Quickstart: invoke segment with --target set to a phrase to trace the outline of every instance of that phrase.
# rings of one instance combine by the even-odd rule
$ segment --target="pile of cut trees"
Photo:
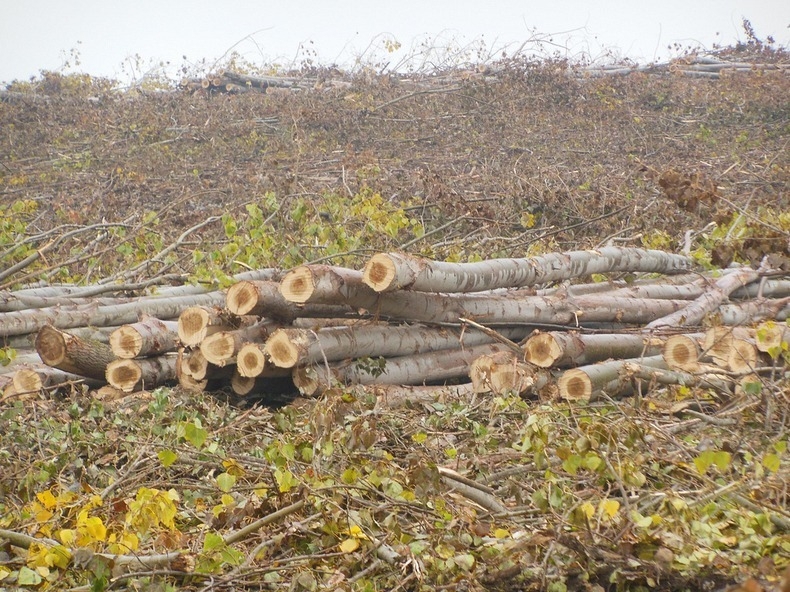
[[[87,304],[77,304],[79,288],[66,295],[51,288],[0,294],[0,336],[22,345],[14,363],[0,377],[4,401],[77,381],[96,386],[108,384],[123,393],[176,384],[193,391],[229,388],[243,396],[296,391],[312,397],[338,385],[370,385],[374,393],[394,401],[418,399],[443,389],[457,393],[496,392],[590,401],[603,394],[620,397],[649,384],[682,384],[729,393],[783,370],[780,355],[790,341],[790,282],[785,271],[740,267],[704,273],[686,256],[645,249],[606,247],[596,250],[555,253],[529,258],[494,259],[472,263],[436,262],[401,253],[379,253],[360,270],[326,265],[306,265],[289,271],[263,270],[242,275],[226,292],[211,292],[188,286],[160,290],[158,294],[129,299],[91,297]],[[24,352],[25,334],[34,335],[35,352]]]
[[[204,91],[212,93],[220,93],[237,94],[250,92],[257,93],[266,93],[268,88],[276,88],[294,90],[305,90],[314,88],[317,82],[316,78],[276,76],[253,76],[226,70],[219,73],[202,78],[190,78],[182,80],[181,88],[192,91]]]

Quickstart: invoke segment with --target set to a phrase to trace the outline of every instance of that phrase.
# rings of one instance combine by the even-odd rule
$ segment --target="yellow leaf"
[[[76,540],[76,534],[74,530],[70,529],[63,529],[58,532],[58,537],[64,545],[73,546]]]
[[[104,541],[106,537],[107,531],[101,519],[97,517],[91,517],[86,520],[85,527],[88,534],[93,540]]]
[[[344,540],[344,541],[340,543],[340,548],[341,552],[346,553],[351,553],[359,548],[360,544],[358,538],[349,538]]]
[[[222,462],[223,467],[225,468],[227,473],[235,477],[241,477],[245,475],[245,470],[236,460],[232,459],[227,459]]]
[[[55,497],[50,490],[47,490],[36,494],[36,497],[47,510],[57,507],[57,501]]]
[[[496,528],[498,529],[495,529],[493,534],[496,539],[502,539],[507,538],[511,535],[507,529],[500,528]]]
[[[586,517],[587,519],[591,519],[595,512],[595,508],[590,502],[586,502],[581,505],[580,509]]]
[[[609,517],[609,518],[613,518],[619,511],[620,505],[619,501],[615,500],[602,500],[599,507],[602,514]]]

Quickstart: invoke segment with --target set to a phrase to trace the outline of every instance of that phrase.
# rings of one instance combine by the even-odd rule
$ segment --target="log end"
[[[287,301],[297,303],[306,303],[314,291],[315,285],[313,274],[310,268],[306,266],[301,266],[289,272],[283,279],[280,285],[280,291],[282,295]]]
[[[226,305],[229,311],[237,315],[245,315],[250,313],[258,304],[258,290],[253,282],[242,280],[231,286],[228,290],[226,298]]]
[[[577,369],[572,369],[564,372],[560,377],[557,384],[558,390],[560,397],[567,400],[582,401],[586,401],[590,399],[592,394],[592,382],[586,373]]]
[[[178,336],[183,345],[190,346],[198,345],[205,337],[206,333],[206,329],[210,322],[210,316],[207,310],[202,307],[195,306],[185,309],[180,315],[178,321]]]
[[[142,371],[139,365],[132,360],[116,360],[107,365],[106,376],[107,382],[112,386],[126,393],[133,392],[142,379]]]
[[[274,365],[283,368],[292,368],[297,364],[299,357],[298,348],[294,345],[289,336],[284,330],[278,330],[273,333],[264,346],[264,351]]]
[[[66,334],[56,329],[50,325],[46,325],[39,330],[35,342],[35,347],[42,361],[46,364],[54,367],[63,363],[67,356]]]
[[[15,390],[17,394],[30,393],[37,393],[43,388],[43,382],[39,373],[32,369],[28,368],[22,368],[14,373],[12,381]]]
[[[259,344],[251,343],[243,345],[239,352],[237,358],[237,368],[240,375],[246,377],[256,377],[263,373],[266,366],[265,356]]]
[[[529,338],[524,346],[525,356],[525,360],[532,364],[542,368],[549,368],[559,359],[562,354],[562,350],[553,335],[549,333],[539,333]]]
[[[143,343],[143,338],[137,330],[127,325],[117,329],[110,334],[109,341],[113,354],[119,358],[124,359],[131,359],[137,357],[141,350]]]
[[[367,263],[363,271],[363,282],[377,292],[383,292],[397,288],[395,284],[396,270],[396,266],[389,254],[380,253],[373,256]]]
[[[699,360],[701,352],[699,346],[695,340],[686,335],[673,335],[668,338],[664,344],[663,353],[664,358],[667,364],[671,369],[680,370],[688,372],[695,372],[700,368]]]
[[[208,362],[219,366],[223,366],[235,355],[235,341],[233,335],[227,332],[219,332],[205,338],[200,345],[200,351]]]

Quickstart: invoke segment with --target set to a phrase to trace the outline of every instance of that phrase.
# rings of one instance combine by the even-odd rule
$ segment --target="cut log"
[[[642,323],[664,316],[687,305],[688,301],[670,300],[651,300],[628,298],[608,298],[603,294],[583,295],[569,299],[560,294],[545,297],[535,296],[528,290],[513,291],[502,294],[445,294],[405,291],[378,293],[362,283],[358,271],[323,265],[311,265],[295,269],[284,277],[281,287],[282,294],[288,300],[329,304],[343,303],[377,316],[410,321],[456,323],[462,318],[470,318],[483,324],[503,324],[525,325],[547,323],[573,326],[582,323],[608,322]]]
[[[732,394],[735,386],[732,380],[727,377],[713,373],[694,374],[677,370],[670,370],[635,364],[627,363],[625,367],[628,374],[645,381],[665,385],[675,385],[711,389],[724,394]]]
[[[783,323],[782,324],[772,321],[768,321],[760,324],[756,329],[755,334],[755,341],[757,349],[762,352],[778,354],[782,351],[782,343],[790,344],[790,327]]]
[[[759,353],[755,345],[753,340],[734,338],[731,343],[727,364],[727,368],[731,371],[738,374],[753,374],[757,367],[761,365]]]
[[[663,340],[640,334],[582,334],[574,332],[548,332],[534,334],[526,341],[524,348],[526,361],[544,368],[589,364],[611,358],[632,358],[642,356],[652,356],[660,353]]]
[[[595,274],[619,271],[659,273],[675,273],[692,269],[695,263],[689,258],[660,251],[618,247],[605,247],[595,251],[573,251],[565,253],[556,253],[530,258],[495,259],[474,263],[451,263],[432,261],[401,253],[378,254],[373,256],[364,269],[364,282],[379,293],[401,289],[430,292],[474,292],[499,288],[513,288],[558,281]]]
[[[253,378],[262,374],[267,367],[266,358],[264,352],[264,344],[260,343],[249,343],[243,345],[238,352],[236,361],[238,370],[241,376]]]
[[[713,311],[721,305],[732,292],[749,284],[760,278],[760,272],[751,268],[745,267],[723,276],[714,282],[705,293],[686,306],[682,309],[664,317],[651,321],[646,328],[650,329],[665,326],[674,327],[695,326],[700,324],[705,315]]]
[[[237,315],[248,315],[265,316],[286,323],[292,322],[296,315],[296,308],[293,303],[285,300],[280,292],[279,283],[271,281],[242,281],[230,286],[226,298],[226,305],[229,311]]]
[[[186,346],[195,346],[200,344],[205,338],[213,333],[230,329],[227,320],[221,313],[219,309],[200,306],[186,308],[179,316],[178,323],[178,337],[182,344]]]
[[[314,396],[321,393],[335,382],[342,384],[389,384],[414,385],[456,379],[466,379],[471,362],[482,355],[503,351],[506,347],[500,344],[493,343],[456,350],[442,350],[423,354],[385,359],[383,367],[370,360],[360,360],[339,364],[329,364],[329,376],[325,365],[302,366],[293,369],[293,382],[304,396]]]
[[[237,355],[246,342],[265,342],[272,331],[281,326],[280,323],[266,319],[250,326],[232,331],[220,331],[205,338],[200,344],[200,350],[207,361],[218,366],[223,366],[230,362],[235,362]]]
[[[688,335],[671,335],[666,341],[663,348],[663,356],[669,368],[693,373],[700,371],[700,364],[702,353],[699,343],[696,339]]]
[[[568,370],[562,373],[557,383],[559,394],[561,398],[574,401],[594,401],[604,392],[610,396],[621,396],[632,392],[632,385],[630,379],[623,372],[626,364],[633,364],[654,368],[667,369],[666,363],[661,356],[653,356],[639,359],[617,360],[590,365]]]
[[[287,301],[302,304],[310,302],[317,302],[327,304],[336,304],[358,300],[363,296],[367,296],[368,305],[375,301],[375,293],[362,284],[362,272],[345,268],[325,265],[310,265],[298,267],[287,274],[283,279],[280,285],[281,294]]]
[[[176,379],[176,370],[177,356],[171,355],[161,355],[155,357],[143,358],[134,360],[128,359],[115,360],[107,366],[106,377],[108,383],[124,392],[129,393],[145,389],[151,389],[168,383]]]
[[[21,368],[11,375],[14,388],[16,393],[20,394],[31,393],[38,393],[43,389],[47,389],[68,384],[80,384],[85,383],[92,387],[96,387],[104,384],[104,380],[90,379],[52,367],[40,364],[33,367]]]
[[[489,392],[499,395],[512,394],[525,395],[541,392],[551,381],[551,375],[545,370],[524,362],[511,351],[504,351],[493,354],[481,356],[475,359],[470,366],[469,373],[475,393]]]
[[[356,326],[329,328],[316,331],[284,328],[276,331],[265,344],[264,350],[274,365],[285,368],[329,361],[363,357],[394,357],[447,349],[454,349],[493,342],[493,338],[478,330],[468,329],[463,331],[450,329],[419,326],[408,326],[354,325]],[[506,337],[519,339],[527,333],[523,328],[505,329]]]
[[[184,309],[195,305],[208,306],[224,304],[224,295],[218,292],[190,295],[171,298],[160,298],[150,297],[122,304],[97,307],[90,303],[74,306],[54,307],[6,313],[0,316],[0,337],[34,333],[46,325],[61,329],[77,327],[96,326],[117,326],[138,321],[140,314],[144,313],[162,319],[171,319],[177,317]]]
[[[733,346],[734,339],[753,339],[755,333],[752,329],[745,327],[719,326],[715,326],[708,329],[705,333],[702,343],[702,347],[705,353],[711,360],[715,364],[723,368],[727,368],[729,363]]]
[[[80,339],[68,333],[59,330],[46,324],[39,332],[36,338],[36,349],[42,361],[48,365],[81,376],[97,379],[104,380],[107,365],[115,359],[109,346],[99,342]]]
[[[112,333],[109,338],[109,344],[115,356],[122,359],[129,359],[148,356],[156,356],[176,349],[178,336],[178,323],[174,321],[164,321],[148,316],[142,320],[136,323],[121,326]]]

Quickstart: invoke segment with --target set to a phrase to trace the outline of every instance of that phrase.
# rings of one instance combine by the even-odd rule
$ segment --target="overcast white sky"
[[[125,79],[144,73],[130,68],[131,56],[140,55],[144,70],[161,59],[180,66],[185,55],[192,64],[204,58],[213,61],[233,48],[252,63],[298,64],[304,55],[299,46],[311,47],[323,63],[350,64],[357,56],[371,57],[371,46],[383,56],[385,39],[397,40],[404,49],[388,58],[395,64],[421,40],[440,48],[449,44],[462,47],[482,38],[489,48],[516,47],[535,34],[549,35],[572,56],[584,54],[593,59],[602,59],[606,49],[641,62],[665,60],[673,55],[666,47],[675,42],[711,48],[714,43],[727,44],[746,39],[741,24],[742,16],[750,20],[759,38],[772,36],[785,47],[790,44],[790,0],[367,0],[363,2],[348,0],[1,0],[0,5],[0,81],[29,78],[43,70],[60,70],[71,49],[79,50],[82,72]]]

